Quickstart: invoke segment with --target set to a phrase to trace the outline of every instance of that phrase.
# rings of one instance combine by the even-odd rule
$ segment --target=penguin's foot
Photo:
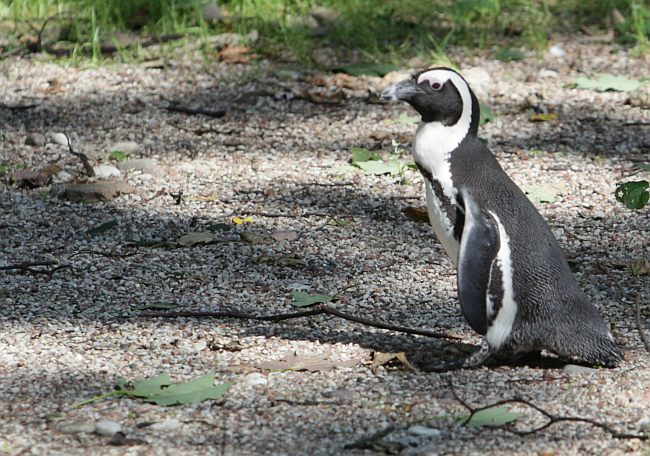
[[[424,370],[433,371],[445,371],[461,369],[472,369],[480,367],[482,365],[491,357],[492,353],[487,341],[483,339],[479,348],[468,357],[462,359],[447,361],[433,366],[429,366]]]

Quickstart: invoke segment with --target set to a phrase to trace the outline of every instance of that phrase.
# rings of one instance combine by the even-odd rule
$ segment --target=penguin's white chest
[[[437,123],[421,123],[416,133],[413,151],[414,160],[431,175],[426,177],[425,186],[426,190],[427,208],[430,222],[437,237],[456,266],[457,264],[459,247],[459,243],[454,236],[455,215],[458,191],[454,184],[451,171],[451,154],[458,146],[466,134],[466,129],[460,129],[456,126],[447,126]]]

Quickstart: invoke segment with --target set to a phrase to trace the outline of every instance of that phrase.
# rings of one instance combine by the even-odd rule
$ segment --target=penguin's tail
[[[622,351],[613,338],[600,316],[596,315],[596,319],[584,319],[569,326],[558,330],[551,350],[559,355],[580,361],[588,364],[611,368],[618,366],[623,359]]]

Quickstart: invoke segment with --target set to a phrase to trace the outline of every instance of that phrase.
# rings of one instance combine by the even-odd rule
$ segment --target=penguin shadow
[[[536,352],[504,357],[491,357],[478,366],[468,367],[455,366],[479,349],[477,345],[460,340],[456,341],[437,339],[392,332],[380,333],[369,330],[352,332],[346,331],[337,331],[326,333],[318,333],[306,327],[277,325],[272,327],[264,326],[248,327],[244,332],[246,336],[271,336],[291,340],[310,340],[324,345],[331,344],[358,345],[373,352],[382,353],[404,353],[409,363],[419,371],[426,373],[440,373],[461,370],[470,370],[485,367],[489,369],[526,367],[540,370],[560,369],[568,363],[589,366],[578,361],[560,358],[551,353]],[[388,370],[398,370],[403,367],[399,361],[395,360],[384,364]]]

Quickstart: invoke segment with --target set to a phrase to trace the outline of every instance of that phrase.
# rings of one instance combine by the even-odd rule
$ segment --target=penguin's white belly
[[[454,226],[442,206],[442,202],[437,198],[430,182],[426,179],[425,184],[428,216],[435,234],[456,267],[458,259],[458,254],[460,245],[454,236]]]

